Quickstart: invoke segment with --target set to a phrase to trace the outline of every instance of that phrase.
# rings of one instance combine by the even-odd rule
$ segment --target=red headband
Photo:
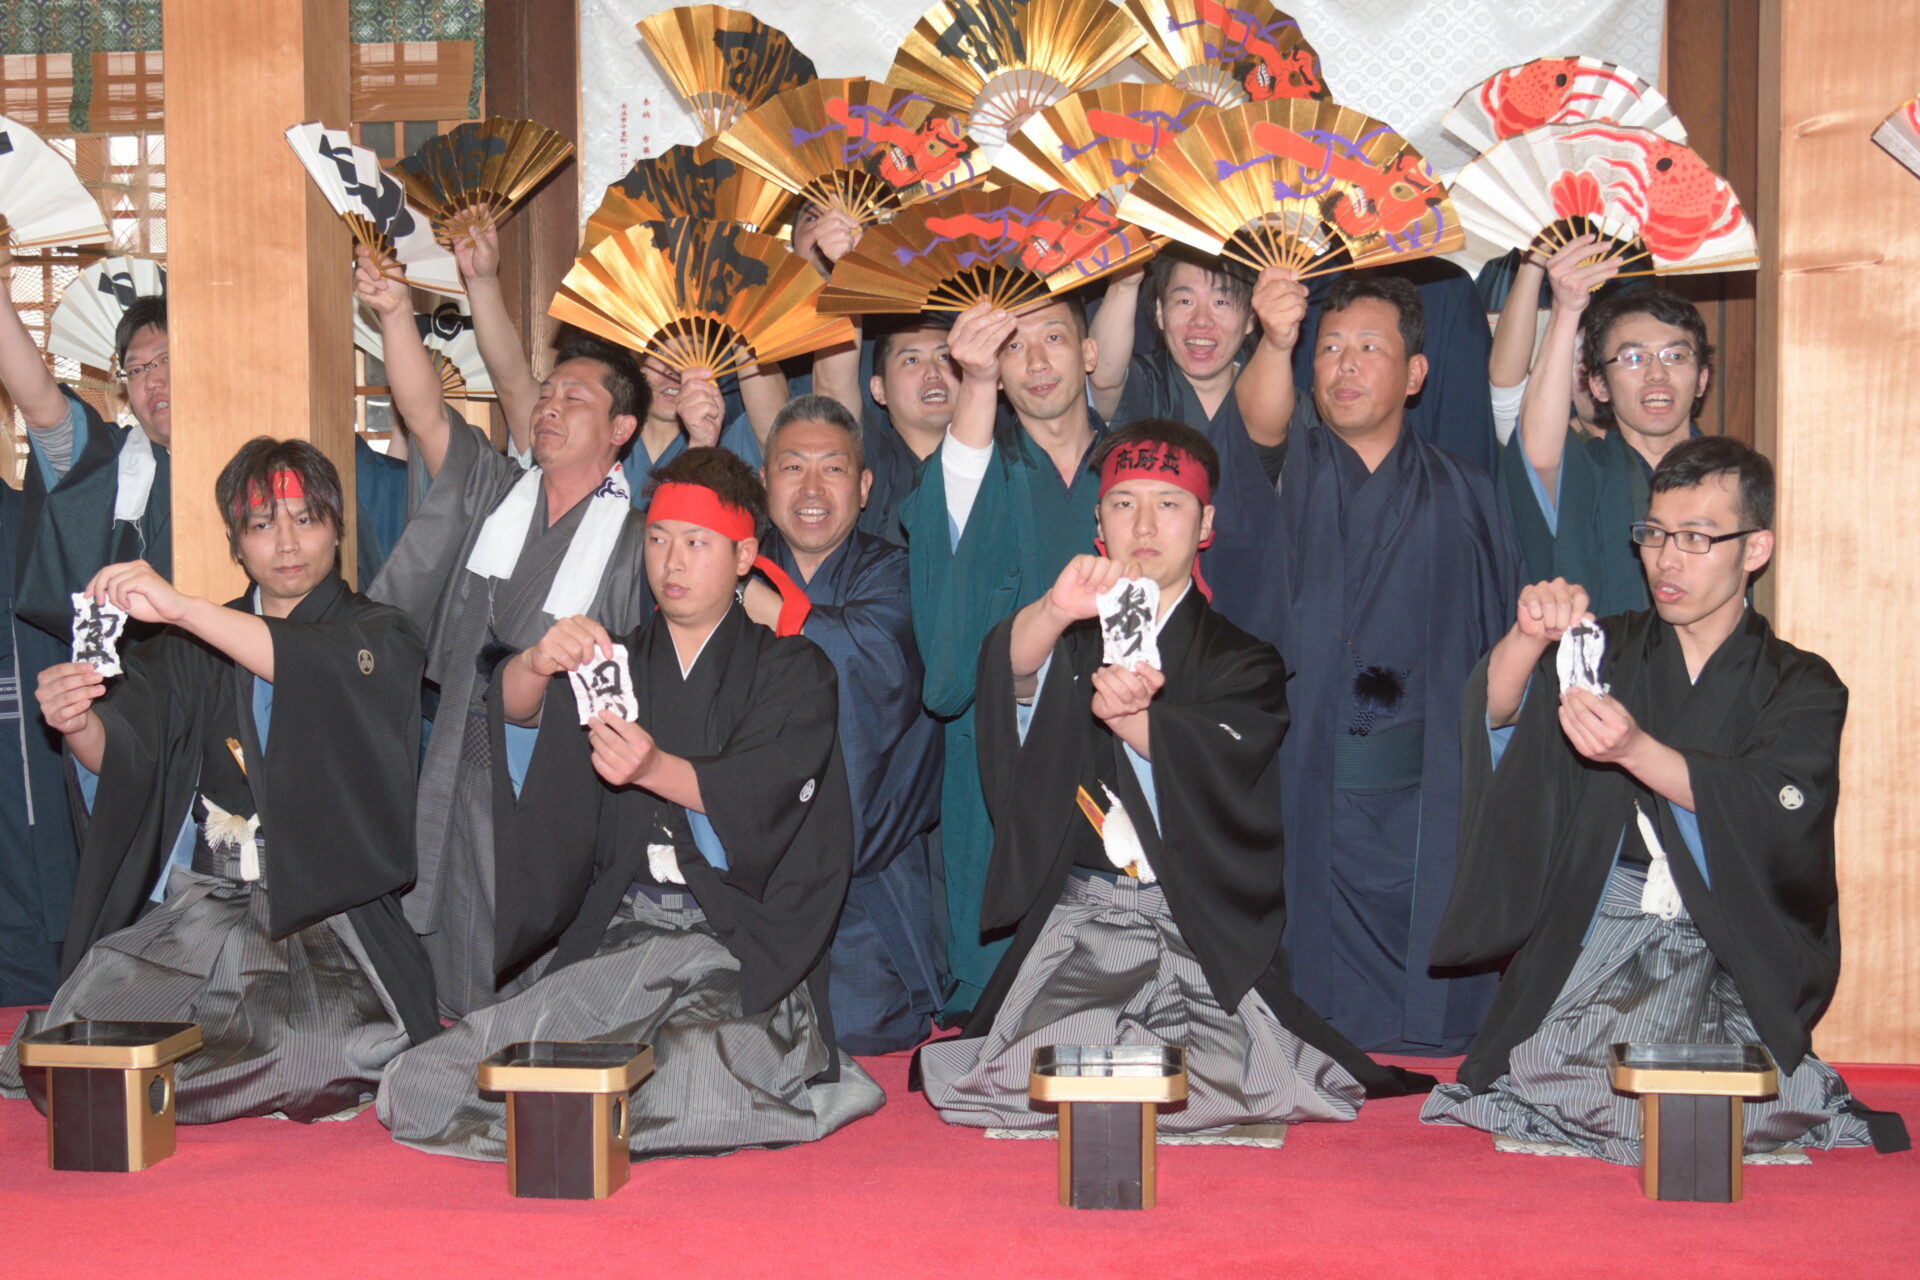
[[[305,496],[302,480],[298,473],[285,468],[271,473],[264,494],[258,481],[249,484],[245,497],[236,501],[236,518],[244,517],[248,511],[256,507],[263,507],[279,501],[303,500]]]
[[[1102,498],[1116,484],[1143,479],[1172,484],[1192,494],[1204,509],[1210,502],[1210,487],[1205,466],[1190,452],[1164,441],[1147,441],[1140,444],[1113,448],[1106,454],[1100,470],[1100,494]],[[1214,595],[1203,576],[1197,555],[1193,567],[1193,580],[1205,599],[1211,601]],[[1095,545],[1102,556],[1108,555],[1104,540],[1096,538]],[[1200,544],[1201,550],[1211,545],[1212,537],[1210,533]]]
[[[647,525],[663,519],[684,522],[708,529],[736,543],[755,536],[755,521],[746,510],[723,501],[715,491],[703,485],[669,482],[658,485],[651,497],[646,517]],[[781,598],[782,602],[775,633],[785,637],[799,634],[813,605],[801,588],[783,571],[764,556],[758,556],[753,565],[769,579]]]
[[[1192,494],[1204,506],[1210,502],[1210,487],[1204,465],[1190,453],[1171,444],[1158,441],[1148,441],[1137,445],[1116,447],[1110,450],[1102,463],[1100,474],[1100,492],[1102,496],[1116,484],[1138,479],[1146,479],[1172,484]]]

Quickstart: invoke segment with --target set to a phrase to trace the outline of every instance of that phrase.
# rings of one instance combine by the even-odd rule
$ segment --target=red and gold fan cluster
[[[790,37],[748,14],[715,6],[684,6],[639,23],[643,39],[700,121],[704,142],[640,164],[607,194],[590,222],[580,274],[608,238],[662,219],[716,219],[769,231],[782,197],[848,217],[862,232],[816,300],[822,312],[845,315],[963,308],[979,300],[1014,309],[1142,262],[1169,238],[1256,264],[1326,270],[1446,252],[1462,242],[1444,190],[1415,150],[1381,123],[1332,103],[1318,56],[1293,19],[1260,0],[940,0],[905,36],[885,80],[817,77]],[[1165,83],[1091,86],[1130,57]],[[767,238],[736,242],[783,252]]]

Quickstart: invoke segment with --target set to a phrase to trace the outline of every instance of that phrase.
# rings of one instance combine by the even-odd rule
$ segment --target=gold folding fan
[[[1135,57],[1172,85],[1202,96],[1227,109],[1254,101],[1302,98],[1329,99],[1318,55],[1307,41],[1297,21],[1261,0],[1126,0],[1126,8],[1151,37]]]
[[[1206,100],[1169,85],[1124,83],[1072,94],[1030,119],[997,155],[996,169],[1017,182],[1037,190],[1063,189],[1083,198],[1102,197],[1114,208],[1156,152],[1212,107]]]
[[[711,141],[697,145],[679,144],[656,156],[638,161],[620,181],[608,186],[599,206],[590,217],[585,228],[585,248],[592,249],[605,236],[635,224],[681,218],[740,223],[757,231],[771,226],[791,198],[788,192],[762,175],[713,152]]]
[[[1387,126],[1357,111],[1326,101],[1263,102],[1205,115],[1158,152],[1118,207],[1118,217],[1211,254],[1227,256],[1253,269],[1288,268],[1302,278],[1337,270],[1375,266],[1448,252],[1464,246],[1464,235],[1443,188],[1419,152]]]
[[[742,116],[733,127],[713,140],[712,147],[815,205],[844,212],[865,225],[904,206],[964,187],[985,177],[986,167],[978,161],[977,146],[964,136],[965,117],[925,96],[869,78],[818,80],[784,92]]]
[[[886,80],[967,113],[969,135],[986,146],[998,146],[1031,115],[1095,81],[1141,47],[1148,38],[1137,22],[1110,0],[944,0],[928,10],[902,42]]]
[[[839,259],[818,304],[824,313],[848,315],[959,311],[985,299],[1003,310],[1020,310],[1048,296],[1143,262],[1154,252],[1146,237],[1120,223],[1100,200],[1085,200],[1062,190],[1041,194],[1015,185],[990,191],[966,190],[906,209],[891,221],[868,229],[852,252]]]
[[[495,116],[482,121],[461,124],[445,134],[435,136],[392,167],[412,203],[430,216],[437,239],[447,244],[473,230],[493,225],[574,154],[574,145],[557,132],[535,122]]]
[[[1594,256],[1628,265],[1650,259],[1650,265],[1620,275],[1675,274],[1756,268],[1759,258],[1755,233],[1731,187],[1693,151],[1654,132],[1601,121],[1541,126],[1502,140],[1461,169],[1451,185],[1455,205],[1467,228],[1501,247],[1553,251],[1579,235],[1592,232],[1606,241]]]
[[[741,10],[714,5],[684,5],[655,14],[636,24],[644,40],[698,120],[707,139],[729,128],[738,116],[786,90],[818,77],[812,61],[797,50],[788,35]]]
[[[1872,138],[1879,146],[1916,176],[1920,176],[1920,97],[1906,101],[1876,128]]]
[[[812,265],[775,238],[736,224],[682,218],[628,227],[608,235],[576,260],[549,308],[549,315],[682,369],[704,368],[719,376],[750,363],[767,363],[855,340],[855,331],[847,319],[821,315],[816,308],[824,282]]]

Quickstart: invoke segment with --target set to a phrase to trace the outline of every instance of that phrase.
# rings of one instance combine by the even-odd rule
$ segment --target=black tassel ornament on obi
[[[1358,669],[1353,685],[1355,716],[1348,733],[1367,736],[1377,716],[1390,716],[1399,708],[1405,696],[1407,672],[1376,665],[1360,666],[1357,654],[1355,660]]]

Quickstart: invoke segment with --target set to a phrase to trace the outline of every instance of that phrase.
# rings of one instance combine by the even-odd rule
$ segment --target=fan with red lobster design
[[[1651,266],[1625,275],[1752,269],[1759,261],[1754,231],[1731,187],[1692,150],[1650,131],[1597,121],[1542,126],[1499,142],[1459,171],[1449,193],[1466,228],[1504,248],[1551,250],[1588,231],[1617,243],[1602,255],[1626,263],[1650,258]]]

